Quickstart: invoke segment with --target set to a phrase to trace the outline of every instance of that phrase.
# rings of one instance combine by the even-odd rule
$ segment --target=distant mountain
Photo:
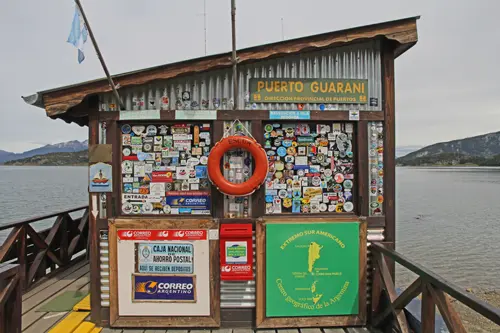
[[[42,147],[27,151],[23,153],[13,153],[0,150],[0,164],[9,161],[23,159],[39,155],[50,154],[48,153],[71,152],[77,152],[89,149],[88,148],[88,140],[82,141],[73,140],[73,141],[59,143],[51,145],[46,145]]]
[[[74,152],[70,152],[50,153],[42,155],[38,155],[26,158],[8,161],[3,164],[8,165],[21,166],[26,165],[49,166],[67,166],[84,165],[88,165],[88,151],[86,150],[84,151]]]
[[[422,148],[422,146],[398,146],[400,147],[396,147],[396,158],[404,156],[417,150]]]
[[[428,165],[433,164],[444,165],[465,164],[488,165],[500,165],[495,161],[500,161],[500,132],[495,132],[486,134],[447,142],[437,143],[420,149],[401,157],[397,158],[396,162],[400,165]]]

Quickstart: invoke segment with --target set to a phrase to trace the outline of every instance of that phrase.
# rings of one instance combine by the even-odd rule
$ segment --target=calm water
[[[478,287],[488,289],[500,289],[500,218],[500,206],[498,196],[500,189],[500,169],[470,168],[398,168],[396,173],[397,179],[397,249],[404,254],[463,287]],[[0,224],[87,204],[87,167],[0,167]],[[398,284],[407,284],[411,276],[405,272],[398,269]],[[45,223],[52,223],[53,219]]]

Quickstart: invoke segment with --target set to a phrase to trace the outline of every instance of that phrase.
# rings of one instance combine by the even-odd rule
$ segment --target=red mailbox
[[[220,228],[220,260],[221,280],[239,280],[243,281],[248,280],[253,280],[253,253],[252,230],[252,224],[222,224]]]

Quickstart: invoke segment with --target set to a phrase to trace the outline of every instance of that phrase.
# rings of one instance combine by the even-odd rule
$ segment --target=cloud
[[[500,115],[497,90],[500,71],[496,58],[500,48],[500,31],[496,26],[496,14],[500,8],[500,3],[495,1],[441,0],[402,1],[398,0],[364,0],[342,3],[326,0],[311,0],[307,2],[295,0],[237,1],[237,47],[252,46],[281,40],[281,18],[283,18],[285,38],[292,38],[422,14],[422,19],[418,21],[419,43],[396,61],[396,95],[397,145],[427,144],[446,139],[452,139],[500,129],[493,120]],[[0,54],[0,118],[3,125],[0,148],[19,147],[19,143],[83,140],[88,136],[88,129],[47,118],[43,110],[25,104],[20,97],[37,91],[105,76],[89,41],[86,46],[86,61],[78,66],[76,49],[66,42],[73,14],[73,2],[49,0],[41,2],[6,1],[0,12],[0,38],[6,47]],[[104,57],[112,74],[202,56],[204,51],[203,0],[168,1],[160,0],[137,1],[129,0],[87,0],[84,5]],[[209,54],[229,51],[231,47],[230,1],[207,0],[207,37]]]

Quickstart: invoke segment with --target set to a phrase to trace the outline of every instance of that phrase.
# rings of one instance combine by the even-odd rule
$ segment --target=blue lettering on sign
[[[187,301],[196,302],[196,289],[195,280],[193,275],[183,276],[175,276],[139,275],[133,275],[133,300],[138,301],[162,301],[166,302],[181,301]]]
[[[269,119],[273,119],[282,120],[286,119],[301,120],[309,120],[310,118],[310,111],[269,111]]]
[[[178,195],[180,196],[166,196],[166,204],[174,208],[194,208],[199,209],[206,210],[210,209],[210,197],[206,195],[195,195],[191,196],[185,195],[187,196]]]
[[[166,242],[164,243],[139,243],[137,246],[138,259],[137,272],[142,273],[171,274],[193,274],[194,266],[194,249],[192,244]]]

